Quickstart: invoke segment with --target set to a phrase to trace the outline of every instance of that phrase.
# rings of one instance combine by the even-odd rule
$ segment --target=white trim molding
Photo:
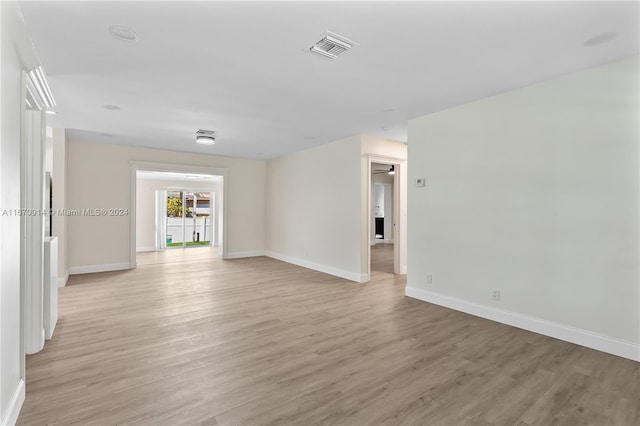
[[[120,263],[106,264],[96,265],[78,266],[70,267],[69,274],[71,275],[75,275],[91,273],[105,272],[131,269],[129,262]]]
[[[377,239],[373,241],[372,241],[371,245],[380,244],[392,244],[394,243],[393,240],[389,239]]]
[[[136,250],[137,254],[139,252],[149,252],[156,251],[156,247],[154,246],[143,246],[141,247],[137,247]]]
[[[25,383],[24,379],[20,379],[18,384],[4,413],[2,413],[2,417],[0,420],[0,425],[5,426],[12,426],[16,424],[20,411],[25,400]]]
[[[21,289],[23,298],[24,320],[23,326],[25,347],[26,353],[31,354],[39,352],[45,344],[42,339],[43,319],[43,306],[44,294],[43,290],[44,270],[44,216],[32,215],[21,216],[20,225],[21,241],[20,248]],[[21,159],[20,198],[20,207],[38,211],[44,209],[44,162],[45,121],[44,112],[28,108],[22,115],[22,132],[20,152]],[[23,85],[28,78],[23,71]]]
[[[26,86],[26,101],[27,109],[37,111],[41,111],[45,109],[55,107],[56,103],[47,81],[45,73],[42,66],[38,65],[27,73]]]
[[[60,277],[59,276],[57,282],[58,288],[60,288],[65,287],[68,281],[70,273],[70,270],[67,270],[64,276]]]
[[[265,256],[265,251],[263,250],[258,250],[254,251],[250,251],[236,252],[227,253],[226,257],[223,259],[234,259],[245,258],[254,257]]]
[[[289,263],[309,269],[321,272],[356,282],[361,283],[369,281],[369,274],[361,274],[332,267],[297,258],[278,253],[267,251],[265,255],[271,258]]]
[[[407,286],[405,290],[405,295],[412,298],[442,306],[459,311],[533,332],[622,357],[640,362],[640,344],[637,344],[566,325],[510,311],[483,305],[457,298],[430,291]]]

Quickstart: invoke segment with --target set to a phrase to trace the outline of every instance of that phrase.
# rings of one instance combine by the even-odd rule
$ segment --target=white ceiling
[[[637,54],[639,47],[638,2],[203,2],[45,2],[21,2],[26,22],[56,98],[58,115],[50,116],[52,126],[65,127],[71,140],[123,144],[249,158],[270,158],[361,133],[406,141],[408,119],[578,70]],[[333,61],[308,53],[308,48],[328,29],[361,44]],[[107,30],[111,25],[124,25],[138,33],[139,41],[132,44],[114,39]],[[194,131],[201,128],[218,132],[215,146],[195,145]],[[608,31],[619,35],[607,43],[585,47],[584,41]],[[120,111],[106,110],[105,105],[119,105]]]

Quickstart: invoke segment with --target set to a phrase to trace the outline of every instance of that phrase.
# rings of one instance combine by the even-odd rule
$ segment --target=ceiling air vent
[[[328,31],[322,39],[309,48],[311,52],[333,59],[337,57],[341,54],[352,48],[356,43],[344,37],[338,35],[329,31]]]
[[[215,131],[213,131],[200,129],[196,131],[196,143],[203,145],[214,145],[215,143],[215,135],[216,135]]]

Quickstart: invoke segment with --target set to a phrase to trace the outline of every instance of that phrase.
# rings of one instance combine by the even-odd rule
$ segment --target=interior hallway
[[[640,423],[640,373],[636,362],[405,297],[405,278],[373,270],[371,283],[359,284],[264,257],[229,260],[207,259],[142,266],[135,270],[72,276],[68,285],[60,290],[60,320],[53,338],[40,353],[27,357],[27,397],[18,424],[279,424],[482,424],[486,425],[539,424],[605,424],[628,425]]]
[[[371,266],[370,268],[372,273],[375,271],[379,273],[390,274],[394,274],[394,244],[379,243],[371,246]]]

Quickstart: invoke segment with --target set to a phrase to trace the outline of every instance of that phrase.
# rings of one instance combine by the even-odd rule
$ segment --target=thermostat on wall
[[[424,178],[415,178],[415,186],[418,187],[424,187],[425,185],[426,179]]]

